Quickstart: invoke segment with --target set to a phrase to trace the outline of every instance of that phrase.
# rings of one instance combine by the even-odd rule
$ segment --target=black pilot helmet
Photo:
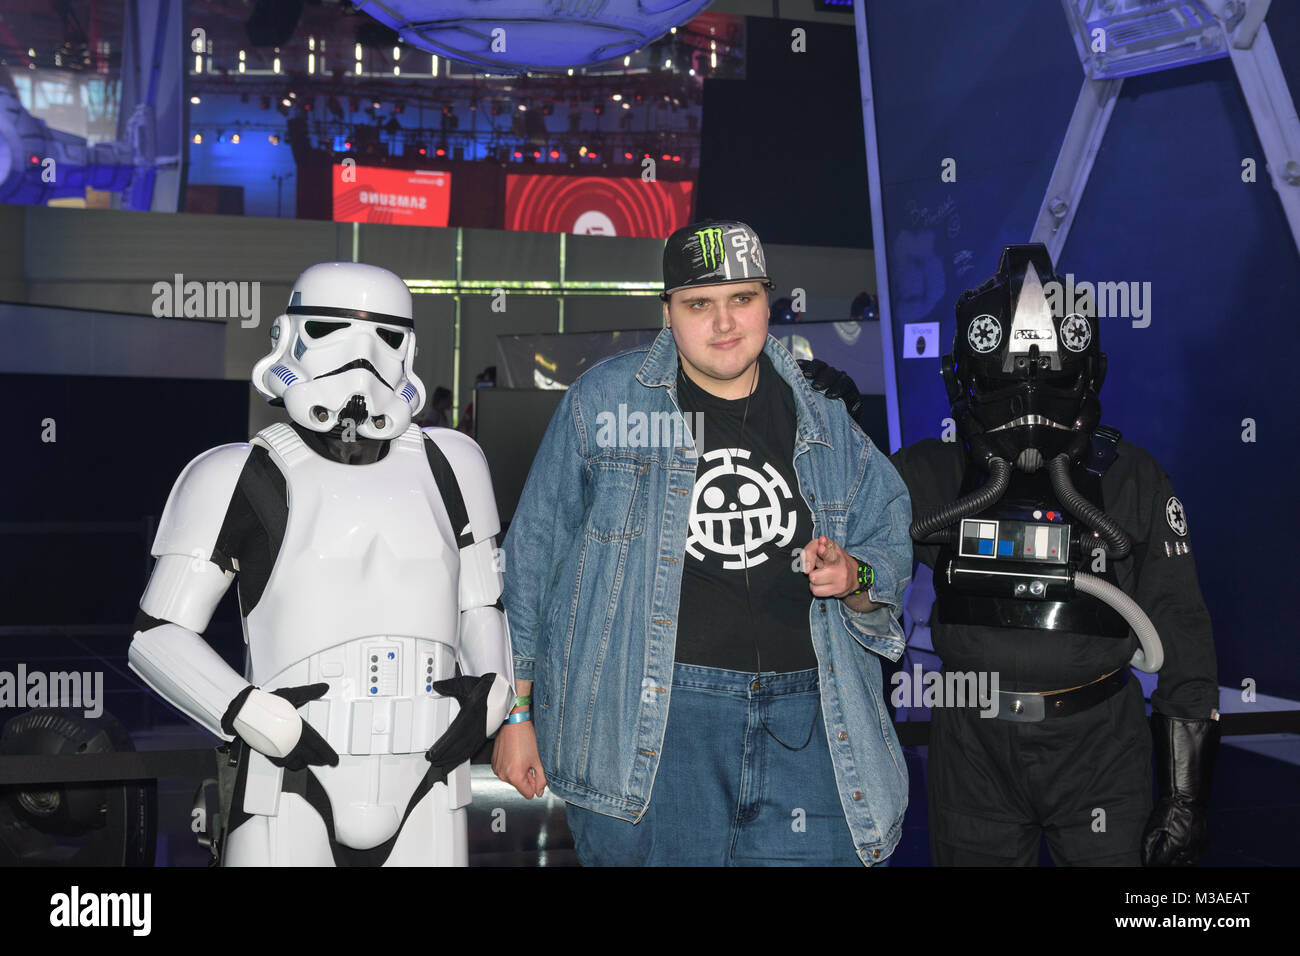
[[[1105,376],[1106,356],[1099,349],[1098,325],[1091,302],[1079,310],[1065,300],[1066,286],[1056,275],[1048,251],[1042,243],[1005,246],[997,273],[977,288],[962,293],[956,304],[956,331],[952,353],[943,357],[942,372],[957,428],[976,462],[987,468],[991,458],[998,457],[1026,471],[1034,471],[1063,452],[1074,463],[1086,455],[1101,412],[1098,394]]]

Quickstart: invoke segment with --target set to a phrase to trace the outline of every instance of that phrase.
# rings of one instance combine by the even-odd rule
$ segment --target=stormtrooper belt
[[[1074,688],[1045,692],[1024,692],[998,691],[997,718],[1017,722],[1037,722],[1047,719],[1065,717],[1082,712],[1110,698],[1127,683],[1130,676],[1129,667],[1123,666],[1092,682]]]

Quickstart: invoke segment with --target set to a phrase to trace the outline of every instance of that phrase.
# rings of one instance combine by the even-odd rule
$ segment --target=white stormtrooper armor
[[[349,464],[324,455],[287,424],[270,425],[247,444],[225,445],[200,455],[182,472],[167,503],[152,551],[159,558],[140,606],[155,626],[137,632],[129,652],[130,666],[166,699],[217,735],[247,744],[223,859],[227,865],[331,865],[335,863],[466,864],[465,808],[470,799],[467,763],[436,775],[425,755],[446,734],[461,706],[433,686],[457,675],[497,675],[478,699],[480,740],[495,731],[514,702],[512,658],[494,555],[499,526],[486,460],[472,439],[449,429],[418,429],[409,418],[424,403],[423,387],[406,366],[414,351],[409,293],[398,277],[376,267],[334,262],[308,269],[294,286],[289,312],[276,319],[275,350],[258,364],[252,377],[264,394],[282,398],[295,422],[316,432],[351,428],[387,448],[374,462]],[[245,675],[236,674],[200,637],[235,572],[241,575],[241,604],[247,655]],[[275,556],[246,594],[243,579],[254,573],[228,552],[237,498],[270,487],[253,507]],[[286,771],[305,746],[310,767]],[[274,481],[255,484],[258,465]]]

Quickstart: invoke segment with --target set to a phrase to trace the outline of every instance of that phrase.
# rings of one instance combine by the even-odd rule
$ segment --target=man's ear
[[[671,321],[668,302],[666,299],[663,303],[663,319],[665,328],[671,328]]]

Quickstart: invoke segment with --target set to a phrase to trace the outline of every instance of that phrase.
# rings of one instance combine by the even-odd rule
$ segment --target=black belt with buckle
[[[1066,690],[1054,692],[1021,692],[999,691],[997,718],[1018,722],[1037,722],[1046,719],[1070,716],[1088,709],[1106,700],[1123,687],[1130,677],[1129,666],[1124,666],[1088,684]]]

